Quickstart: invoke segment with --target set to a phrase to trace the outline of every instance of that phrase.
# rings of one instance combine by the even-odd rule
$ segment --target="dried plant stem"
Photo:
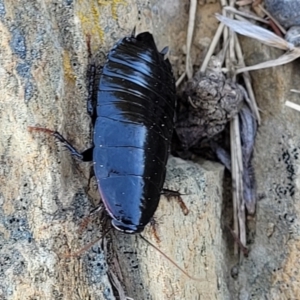
[[[238,183],[237,178],[238,177],[237,170],[237,161],[238,160],[234,159],[236,150],[235,143],[235,139],[233,138],[234,134],[234,128],[233,119],[230,124],[230,138],[231,148],[231,171],[232,185],[233,193],[232,191],[233,209],[233,231],[238,237],[240,239],[239,235],[238,216],[238,195],[237,188],[238,190],[237,181]],[[238,245],[234,243],[234,254],[237,255],[238,253]]]
[[[256,25],[252,24],[248,22],[243,22],[231,19],[225,16],[220,15],[216,14],[217,19],[218,19],[229,27],[234,31],[238,33],[258,40],[267,45],[281,49],[286,50],[286,52],[278,58],[273,60],[267,61],[253,66],[243,67],[236,70],[236,74],[252,70],[256,70],[286,64],[300,57],[300,47],[296,47],[291,43],[288,42],[274,33]]]
[[[206,69],[210,59],[215,50],[216,47],[219,41],[223,31],[224,27],[225,27],[223,23],[220,23],[218,28],[212,41],[209,48],[207,53],[204,59],[200,69],[200,72],[205,72]]]
[[[184,79],[186,75],[186,72],[184,72],[179,78],[176,82],[176,87],[178,87]]]
[[[240,74],[239,73],[262,69],[271,67],[283,65],[291,62],[295,60],[300,57],[300,48],[298,47],[290,51],[285,53],[278,58],[273,60],[265,61],[267,62],[260,63],[256,65],[244,67],[236,70],[236,74]]]
[[[299,93],[300,95],[300,90],[292,89],[290,91],[295,93]]]
[[[297,104],[289,101],[286,101],[285,104],[287,106],[298,111],[300,111],[300,105]]]
[[[223,44],[224,46],[226,42],[227,44],[229,40],[228,39],[229,30],[227,26],[226,25],[223,31]],[[222,13],[224,15],[226,15],[226,12],[223,8]]]
[[[232,164],[231,168],[232,180],[233,213],[234,224],[233,227],[235,233],[239,239],[241,244],[245,246],[246,244],[246,225],[245,206],[243,192],[243,169],[242,152],[239,121],[238,114],[231,120],[230,127],[231,160]],[[233,31],[230,30],[227,34],[224,29],[224,44],[228,35],[229,41],[229,52],[227,56],[226,62],[226,66],[229,70],[233,70],[233,65],[236,61],[236,42],[237,40]],[[234,253],[237,255],[239,252],[239,248],[237,243],[235,243],[234,248]],[[234,6],[235,2],[234,0],[230,0],[230,7]],[[236,79],[234,74],[232,80],[235,81]],[[233,18],[233,14],[231,13],[229,17]]]
[[[244,72],[243,75],[243,77],[246,88],[248,94],[250,99],[250,104],[249,102],[250,107],[256,118],[259,125],[261,124],[261,120],[260,116],[255,97],[252,87],[250,79],[250,76],[248,72]],[[236,33],[235,35],[235,49],[238,60],[238,65],[242,67],[245,67],[245,64],[241,47],[238,39]]]
[[[239,204],[238,189],[239,188],[238,183],[238,174],[237,170],[238,170],[236,155],[235,131],[235,127],[232,119],[230,125],[230,138],[231,160],[231,167],[232,189],[233,212],[233,231],[238,237],[240,240],[240,235],[238,217],[238,208]],[[232,54],[232,49],[230,46],[226,56],[226,68],[232,71],[232,65],[230,61],[230,57]],[[224,42],[223,48],[225,46],[225,42],[229,41],[230,45],[232,40],[231,35],[228,28],[225,28],[223,36]],[[234,242],[234,254],[237,255],[239,251],[238,244]],[[226,11],[227,10],[223,9],[223,15],[226,15]],[[230,14],[229,18],[232,18],[232,14]]]
[[[190,1],[189,18],[187,35],[186,52],[187,50],[186,61],[186,72],[188,79],[191,79],[193,75],[193,70],[192,66],[190,53],[191,49],[192,40],[194,31],[195,21],[196,12],[197,8],[197,0],[192,0]]]
[[[125,292],[120,281],[119,280],[112,270],[109,267],[108,272],[108,274],[111,280],[111,282],[115,288],[117,290],[118,294],[120,300],[125,300],[129,299],[129,298],[125,296]]]
[[[239,0],[241,1],[237,1],[236,4],[239,6],[245,6],[253,3],[253,0]]]
[[[267,15],[276,25],[285,36],[286,32],[286,31],[274,17],[260,4],[259,3],[258,7],[261,11]]]
[[[278,48],[283,50],[287,50],[291,51],[297,49],[293,44],[288,42],[274,33],[270,31],[259,26],[253,24],[249,22],[245,22],[234,20],[223,15],[215,14],[216,18],[223,23],[228,26],[232,30],[242,35],[259,40],[261,42],[269,46]]]
[[[228,6],[227,0],[220,0],[220,3],[222,8],[226,6]]]
[[[249,22],[250,24],[250,21],[246,18],[239,15],[235,15],[235,19],[241,21],[245,22]]]
[[[193,69],[191,61],[191,56],[190,51],[191,53],[191,47],[194,30],[196,13],[197,7],[197,0],[191,0],[190,2],[189,17],[188,28],[187,32],[186,47],[186,62],[185,71],[179,78],[176,82],[176,87],[177,87],[181,84],[185,77],[186,76],[190,79],[192,78],[193,74]]]
[[[270,24],[269,23],[268,21],[264,19],[259,17],[256,15],[255,14],[241,11],[238,10],[233,7],[229,6],[225,6],[223,9],[226,11],[228,11],[247,18],[252,19],[266,24]]]
[[[231,144],[232,172],[233,199],[233,204],[234,226],[234,231],[239,238],[242,245],[246,246],[246,237],[245,214],[245,205],[243,197],[243,182],[242,178],[243,170],[242,156],[239,123],[238,115],[231,120],[230,127],[230,140]],[[234,248],[235,255],[238,253],[238,245],[236,244]]]

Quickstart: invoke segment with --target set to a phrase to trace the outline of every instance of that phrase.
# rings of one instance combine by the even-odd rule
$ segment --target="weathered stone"
[[[287,32],[285,36],[285,39],[289,42],[298,47],[300,46],[300,26],[292,26]]]
[[[288,28],[294,25],[300,25],[300,11],[299,9],[300,5],[300,1],[298,0],[264,0],[267,9],[277,20],[280,24],[286,28]]]
[[[165,187],[172,190],[177,190],[184,195],[182,197],[189,210],[189,214],[185,217],[175,198],[169,201],[163,196],[154,218],[157,223],[157,235],[160,241],[156,240],[151,227],[147,227],[143,235],[158,247],[175,262],[185,269],[190,275],[201,279],[201,282],[191,280],[138,236],[131,236],[114,232],[114,246],[128,295],[136,299],[194,299],[198,297],[206,299],[230,299],[226,285],[227,269],[224,263],[223,250],[226,246],[222,238],[221,221],[222,204],[220,200],[222,191],[223,173],[223,167],[215,163],[205,162],[198,164],[171,157],[168,163],[168,169]]]
[[[250,243],[250,252],[248,258],[243,259],[239,267],[239,273],[236,280],[231,279],[229,284],[233,299],[300,299],[300,293],[299,284],[300,280],[299,273],[300,264],[299,255],[300,221],[299,214],[300,210],[299,187],[299,162],[300,140],[299,132],[300,120],[300,113],[284,105],[286,100],[292,101],[299,104],[299,96],[289,90],[298,88],[300,79],[300,61],[298,60],[287,65],[252,72],[251,77],[258,105],[261,109],[262,123],[259,128],[255,146],[254,158],[253,162],[257,181],[259,199],[257,207],[255,230],[251,232],[248,238]],[[268,47],[248,38],[242,38],[242,44],[247,66],[278,57],[282,52],[273,48]],[[230,263],[234,266],[234,260]]]
[[[82,248],[102,234],[98,218],[91,220],[85,229],[79,226],[91,208],[86,190],[89,174],[89,166],[76,162],[52,137],[36,132],[29,132],[27,127],[37,125],[60,131],[69,141],[82,150],[90,146],[90,119],[86,111],[88,58],[86,40],[90,34],[93,57],[98,58],[101,65],[104,61],[106,53],[119,38],[130,33],[136,24],[138,32],[149,28],[153,33],[160,49],[170,45],[170,57],[177,75],[181,71],[184,54],[181,50],[185,40],[188,1],[137,1],[130,0],[98,1],[8,1],[0,1],[0,88],[1,92],[0,107],[0,156],[1,160],[0,217],[0,299],[114,299],[112,287],[107,275],[109,268],[102,247],[97,244],[80,256],[67,258],[68,254]],[[122,268],[126,295],[142,299],[147,295],[152,299],[166,299],[168,295],[173,299],[195,299],[199,297],[219,299],[229,298],[224,278],[226,271],[223,262],[223,245],[220,222],[222,189],[221,184],[223,168],[216,164],[200,166],[172,158],[169,165],[167,187],[193,193],[183,197],[191,213],[185,217],[176,203],[162,201],[157,213],[159,225],[157,229],[162,250],[193,275],[206,278],[202,284],[188,279],[167,261],[140,240],[137,242],[138,270],[143,270],[136,275],[132,269]],[[114,238],[111,242],[119,258],[125,255],[121,248],[134,249],[135,237],[123,236]],[[140,282],[144,283],[144,290],[134,284]],[[148,233],[144,234],[152,242],[153,236]],[[135,253],[126,257],[134,259]]]

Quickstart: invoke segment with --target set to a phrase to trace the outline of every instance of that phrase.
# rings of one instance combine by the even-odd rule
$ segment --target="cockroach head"
[[[115,219],[112,219],[111,222],[112,226],[119,231],[120,231],[127,234],[134,234],[142,232],[144,230],[144,226],[142,225],[140,225],[126,224],[122,222]]]

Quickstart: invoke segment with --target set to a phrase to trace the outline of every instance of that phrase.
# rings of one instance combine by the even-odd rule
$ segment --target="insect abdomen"
[[[94,155],[95,172],[98,182],[99,189],[108,212],[113,219],[112,223],[117,229],[130,233],[142,231],[145,225],[149,222],[157,207],[164,182],[170,141],[172,137],[175,107],[175,86],[170,64],[157,49],[151,34],[146,32],[134,37],[128,37],[123,39],[115,45],[108,55],[108,59],[101,74],[97,99],[97,117],[94,130]]]

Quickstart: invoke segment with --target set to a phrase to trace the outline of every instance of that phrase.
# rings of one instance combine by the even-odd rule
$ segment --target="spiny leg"
[[[96,76],[96,66],[92,59],[91,44],[91,36],[87,34],[87,41],[86,41],[88,53],[88,68],[87,72],[88,84],[88,92],[87,107],[87,111],[93,120],[93,124],[94,123],[95,115],[95,110],[94,91],[94,87]]]
[[[154,236],[157,243],[161,243],[159,242],[161,241],[159,236],[157,232],[157,227],[158,223],[156,219],[154,218],[156,217],[152,217],[150,221],[150,225]]]
[[[108,223],[103,219],[107,217],[103,212],[103,208],[104,208],[102,204],[100,204],[90,212],[88,216],[84,217],[80,224],[78,232],[80,234],[82,234],[83,230],[87,227],[90,222],[95,215],[99,213],[101,217],[101,223]]]
[[[135,25],[131,33],[131,37],[134,38],[135,38],[136,34],[136,27]]]
[[[46,133],[52,135],[59,141],[70,151],[71,155],[76,157],[80,160],[85,162],[92,161],[93,157],[93,148],[95,147],[92,147],[80,153],[77,149],[70,144],[59,132],[51,130],[46,128],[36,127],[28,127],[28,130],[31,131],[38,131]]]
[[[172,197],[176,197],[175,198],[179,204],[182,211],[184,215],[187,215],[189,212],[189,210],[184,202],[181,197],[182,193],[181,195],[178,191],[175,191],[163,188],[165,189],[162,190],[162,194],[166,196],[168,200]]]

